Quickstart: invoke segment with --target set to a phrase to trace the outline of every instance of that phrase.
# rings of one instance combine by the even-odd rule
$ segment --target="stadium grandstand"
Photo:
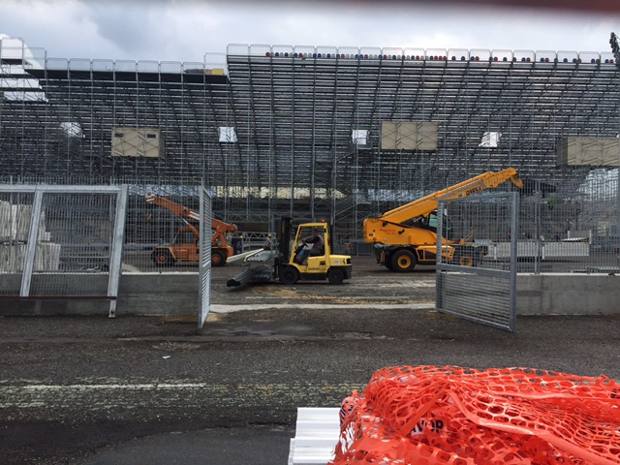
[[[558,160],[570,136],[616,139],[620,130],[618,71],[612,53],[490,50],[443,50],[229,45],[225,54],[206,54],[202,63],[53,58],[44,49],[28,48],[21,40],[5,37],[0,42],[0,177],[15,182],[35,181],[190,186],[203,182],[215,192],[215,212],[224,219],[237,222],[267,222],[275,215],[290,215],[303,220],[326,218],[332,220],[341,238],[358,239],[361,218],[487,170],[516,166],[524,179],[546,185],[548,189],[576,192],[593,179],[606,179],[609,167],[571,166]]]

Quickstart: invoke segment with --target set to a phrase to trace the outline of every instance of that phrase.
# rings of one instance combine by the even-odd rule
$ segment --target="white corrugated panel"
[[[332,459],[335,447],[338,442],[340,430],[339,419],[339,408],[298,408],[295,438],[291,439],[289,452],[288,465],[319,465],[326,464]]]

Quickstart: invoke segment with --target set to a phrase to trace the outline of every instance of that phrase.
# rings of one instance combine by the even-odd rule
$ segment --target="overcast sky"
[[[175,0],[134,1],[36,0],[0,0],[0,33],[23,38],[29,46],[47,48],[48,56],[71,58],[98,58],[188,61],[202,61],[205,52],[225,52],[227,43],[236,43],[439,48],[460,48],[609,51],[609,32],[620,32],[620,16],[568,13],[455,6],[441,8],[399,3],[386,6],[361,6],[359,2],[351,3],[342,2],[336,7],[324,2],[308,1],[294,8],[282,3],[268,5],[230,2],[194,2]]]

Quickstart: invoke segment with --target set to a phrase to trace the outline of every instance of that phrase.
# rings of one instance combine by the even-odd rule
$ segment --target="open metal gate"
[[[211,245],[212,231],[211,227],[213,215],[212,210],[212,197],[205,187],[201,185],[200,190],[200,241],[199,245],[200,249],[199,270],[199,306],[197,320],[198,328],[202,328],[208,316],[210,309],[211,285]]]
[[[438,311],[451,314],[475,322],[514,332],[516,327],[516,285],[518,220],[519,198],[517,192],[480,193],[466,198],[449,201],[441,201],[438,210],[436,288],[436,307]]]

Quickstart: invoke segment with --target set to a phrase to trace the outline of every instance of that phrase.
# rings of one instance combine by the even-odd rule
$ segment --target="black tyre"
[[[392,254],[391,261],[391,270],[398,272],[407,272],[412,271],[415,267],[416,263],[416,259],[414,254],[410,251],[405,249],[401,249]]]
[[[291,266],[282,266],[279,271],[279,279],[280,283],[289,285],[294,284],[298,281],[299,277],[299,273],[298,273],[297,269]]]
[[[224,266],[226,262],[227,258],[227,257],[222,251],[212,250],[211,259],[211,263],[213,267],[217,267]]]
[[[168,250],[157,250],[152,253],[152,257],[154,264],[158,267],[170,266],[174,264],[174,260],[172,256]]]
[[[344,270],[335,268],[330,268],[327,274],[327,278],[329,283],[332,284],[336,284],[334,285],[341,284],[344,280],[346,275]]]

